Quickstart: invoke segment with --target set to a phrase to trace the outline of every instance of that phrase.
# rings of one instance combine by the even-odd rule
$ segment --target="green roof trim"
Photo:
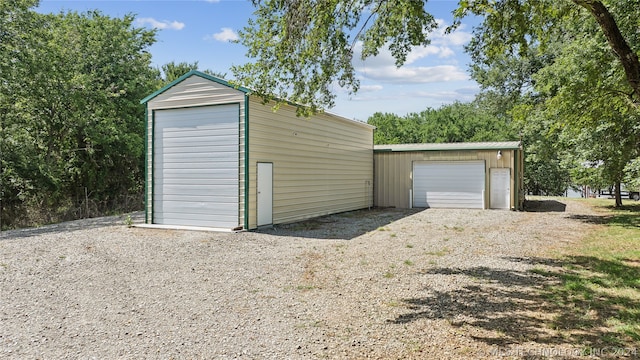
[[[192,76],[198,76],[225,86],[236,89],[243,92],[247,94],[252,91],[244,87],[234,85],[227,81],[205,73],[195,70],[191,70],[165,86],[148,96],[141,100],[140,103],[144,104],[176,85],[188,78]]]
[[[374,147],[374,152],[409,152],[432,151],[466,151],[489,150],[516,150],[521,149],[521,143],[518,141],[510,141],[506,142],[476,142],[454,143],[436,143],[402,144],[376,145]]]

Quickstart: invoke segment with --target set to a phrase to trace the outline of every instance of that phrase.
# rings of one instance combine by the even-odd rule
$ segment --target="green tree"
[[[428,0],[368,0],[355,2],[347,0],[303,0],[293,1],[271,0],[253,0],[257,15],[240,34],[240,42],[248,48],[247,56],[253,60],[249,63],[232,69],[239,82],[254,89],[268,99],[276,98],[287,99],[308,106],[300,112],[315,111],[322,107],[332,107],[335,96],[331,90],[334,82],[352,92],[357,92],[359,85],[352,63],[356,48],[362,47],[361,55],[363,59],[377,54],[382,47],[388,47],[395,58],[397,66],[402,66],[413,46],[429,45],[429,35],[436,27],[435,19],[428,11]],[[625,87],[620,89],[634,105],[640,103],[640,65],[636,50],[629,45],[635,32],[627,27],[620,27],[613,15],[617,12],[634,15],[640,4],[638,0],[612,0],[605,3],[594,0],[460,0],[455,14],[458,20],[470,14],[484,16],[483,43],[488,54],[519,53],[526,52],[530,44],[546,44],[549,35],[562,30],[566,19],[587,10],[591,22],[596,22],[606,42],[601,51],[615,54],[618,61],[616,67],[622,69],[626,77]],[[632,22],[638,16],[627,16]]]
[[[624,181],[626,188],[630,191],[640,192],[640,157],[636,157],[636,158],[632,160],[626,165],[625,170],[625,177]]]
[[[638,149],[640,145],[640,109],[629,92],[625,91],[628,86],[628,76],[618,64],[619,60],[614,53],[600,51],[606,43],[604,34],[596,34],[588,37],[584,36],[591,33],[598,28],[584,14],[582,19],[576,16],[566,27],[573,31],[558,37],[558,42],[563,42],[554,61],[533,75],[537,83],[536,88],[545,100],[545,118],[555,120],[555,127],[564,139],[566,154],[576,159],[573,163],[580,168],[586,164],[597,164],[599,168],[598,173],[616,189],[616,206],[622,206],[620,187],[625,175],[625,168],[630,161],[639,156]],[[637,19],[630,20],[620,15],[620,28],[625,29],[635,26]],[[640,47],[639,33],[631,37],[634,45]]]
[[[625,132],[634,131],[630,126],[632,122],[627,119],[605,119],[600,125],[593,128],[579,130],[577,134],[572,133],[571,128],[562,135],[568,137],[572,150],[569,154],[573,160],[572,174],[576,183],[588,185],[595,189],[611,187],[615,190],[616,207],[622,206],[621,189],[626,176],[626,169],[633,159],[638,157],[638,140],[624,134]]]
[[[374,136],[374,144],[426,143],[492,141],[498,141],[513,140],[515,136],[509,124],[487,113],[475,103],[456,103],[444,105],[438,109],[427,109],[419,113],[411,113],[403,117],[394,114],[384,113],[376,113],[369,118],[367,122],[377,127]]]
[[[197,61],[192,63],[183,62],[177,63],[174,61],[161,65],[161,72],[163,76],[161,80],[161,84],[157,87],[161,87],[177,79],[190,71],[195,70],[199,70],[199,66]],[[220,73],[207,69],[202,71],[206,74],[211,75],[221,79],[226,79],[226,73]]]
[[[467,48],[473,62],[470,66],[471,77],[478,82],[482,90],[476,97],[475,102],[479,103],[485,111],[506,123],[510,124],[511,131],[521,139],[524,150],[525,161],[524,174],[524,188],[527,193],[539,195],[562,195],[571,184],[570,167],[566,158],[566,149],[560,146],[559,134],[555,130],[555,119],[545,119],[543,112],[545,99],[536,89],[537,82],[534,74],[554,62],[556,49],[553,44],[547,44],[545,53],[541,53],[540,46],[531,45],[525,51],[518,53],[488,53],[485,35],[487,24],[482,24],[475,30],[473,38]]]
[[[265,100],[277,98],[286,99],[309,107],[305,109],[300,108],[301,112],[317,111],[321,107],[332,107],[335,97],[332,84],[336,83],[352,92],[357,91],[359,85],[352,62],[356,46],[361,47],[363,58],[378,54],[381,47],[387,45],[395,58],[398,66],[403,65],[412,46],[429,45],[428,34],[438,27],[435,18],[424,9],[424,1],[408,0],[384,1],[311,0],[293,1],[269,0],[254,0],[256,18],[250,20],[248,26],[239,32],[240,42],[248,48],[247,56],[255,61],[232,69],[238,82],[248,86],[264,96]]]
[[[637,1],[609,1],[606,8],[601,8],[603,16],[613,15],[617,20],[607,25],[594,20],[592,11],[580,10],[585,1],[547,3],[543,2],[522,2],[521,7],[515,6],[517,2],[504,2],[504,12],[488,14],[484,8],[477,12],[487,15],[480,27],[476,29],[474,38],[468,48],[473,59],[472,75],[483,87],[483,96],[505,100],[495,108],[515,118],[514,124],[521,130],[526,153],[525,186],[534,193],[557,193],[561,185],[567,183],[571,173],[574,183],[587,184],[608,181],[612,184],[619,184],[626,165],[638,152],[638,99],[626,67],[611,43],[609,29],[603,26],[615,26],[617,32],[625,35],[625,43],[630,44],[634,55],[638,50],[637,17],[631,16],[637,7]],[[542,19],[553,20],[545,26],[531,29],[523,35],[509,30],[526,28],[540,23]],[[526,26],[509,24],[506,20],[511,17],[514,24],[531,24]],[[619,194],[615,204],[622,205]],[[593,176],[604,177],[597,180]]]
[[[376,127],[374,134],[374,144],[391,144],[414,143],[418,143],[422,142],[421,131],[420,129],[422,125],[421,120],[407,117],[401,117],[395,114],[387,113],[375,113],[368,119],[368,123]]]
[[[64,218],[95,215],[116,208],[124,203],[139,208],[142,190],[143,166],[144,109],[138,101],[152,91],[160,74],[151,67],[148,48],[155,40],[155,32],[133,27],[133,16],[129,15],[119,18],[112,18],[97,12],[80,13],[40,14],[28,9],[27,14],[32,21],[18,32],[23,42],[19,47],[20,61],[11,63],[10,70],[21,76],[14,77],[11,91],[2,95],[4,101],[9,99],[13,104],[4,118],[5,151],[13,155],[4,158],[3,193],[4,205],[2,215],[4,225],[24,225],[31,221],[46,222]],[[138,199],[128,204],[132,194]]]
[[[563,195],[572,184],[571,169],[571,159],[567,158],[566,147],[561,141],[561,134],[557,132],[555,119],[545,117],[543,104],[537,102],[523,103],[513,106],[509,111],[509,116],[513,117],[514,128],[520,132],[525,156],[524,177],[524,187],[526,192],[536,195],[551,195],[556,196]],[[576,184],[586,185],[583,181]]]
[[[517,136],[511,132],[511,128],[509,123],[488,113],[476,102],[468,103],[456,102],[452,104],[444,105],[438,109],[428,109],[416,115],[422,119],[423,125],[421,128],[422,138],[422,142],[438,143],[447,142],[467,142],[490,141],[500,141],[513,140]]]
[[[173,61],[168,63],[161,66],[161,71],[163,75],[163,82],[169,83],[179,78],[179,77],[192,70],[198,70],[198,62],[191,63],[183,62],[177,63]]]
[[[29,162],[29,157],[33,150],[28,141],[24,141],[24,137],[29,132],[14,125],[16,114],[20,111],[17,101],[20,95],[28,91],[20,80],[28,76],[29,70],[26,66],[16,66],[24,63],[28,56],[31,40],[30,34],[37,23],[30,8],[38,5],[37,0],[9,0],[0,2],[0,230],[8,223],[8,218],[14,218],[15,206],[23,200],[25,191],[31,187],[30,181],[17,174],[34,165]]]

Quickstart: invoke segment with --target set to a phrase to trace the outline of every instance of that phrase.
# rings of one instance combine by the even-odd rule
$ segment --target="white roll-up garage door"
[[[239,218],[239,104],[232,104],[178,109],[156,110],[154,114],[153,179],[153,220],[154,224],[228,228],[238,227]]]
[[[413,163],[413,207],[444,208],[484,208],[485,172],[485,166],[484,161],[456,161],[452,162],[442,161],[417,161]]]

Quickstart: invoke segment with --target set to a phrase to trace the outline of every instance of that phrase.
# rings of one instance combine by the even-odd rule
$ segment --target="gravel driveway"
[[[543,324],[545,315],[534,295],[546,279],[529,270],[546,267],[541,255],[573,243],[593,226],[578,220],[592,211],[580,201],[540,201],[531,203],[534,212],[431,209],[419,212],[414,210],[367,210],[341,214],[255,232],[215,233],[128,228],[120,217],[79,221],[24,231],[3,231],[0,238],[0,358],[88,359],[187,358],[417,358],[434,359],[487,358],[498,349],[511,346],[535,346],[537,341],[554,336]],[[140,213],[133,220],[141,221]]]

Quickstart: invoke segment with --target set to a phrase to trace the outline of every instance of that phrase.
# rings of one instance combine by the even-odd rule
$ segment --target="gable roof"
[[[237,86],[227,81],[211,75],[195,70],[191,70],[163,87],[140,101],[141,104],[145,104],[188,78],[192,76],[197,76],[240,91],[247,95],[251,95],[255,92],[245,87]],[[368,124],[365,122],[359,121],[341,116],[328,111],[319,112],[338,119],[371,129],[375,129],[375,126]],[[287,104],[294,106],[298,106],[298,105],[289,101],[283,101]]]
[[[195,70],[191,70],[155,92],[141,100],[139,103],[144,104],[168,90],[188,78],[192,76],[198,76],[203,78],[217,83],[240,91],[246,94],[251,93],[251,90],[243,87],[234,85],[227,81],[205,73]]]
[[[374,145],[374,152],[396,152],[419,151],[452,151],[475,150],[511,150],[520,149],[521,145],[520,141],[509,141],[507,142],[473,142],[451,143],[429,143],[407,144],[400,144],[378,145]]]

